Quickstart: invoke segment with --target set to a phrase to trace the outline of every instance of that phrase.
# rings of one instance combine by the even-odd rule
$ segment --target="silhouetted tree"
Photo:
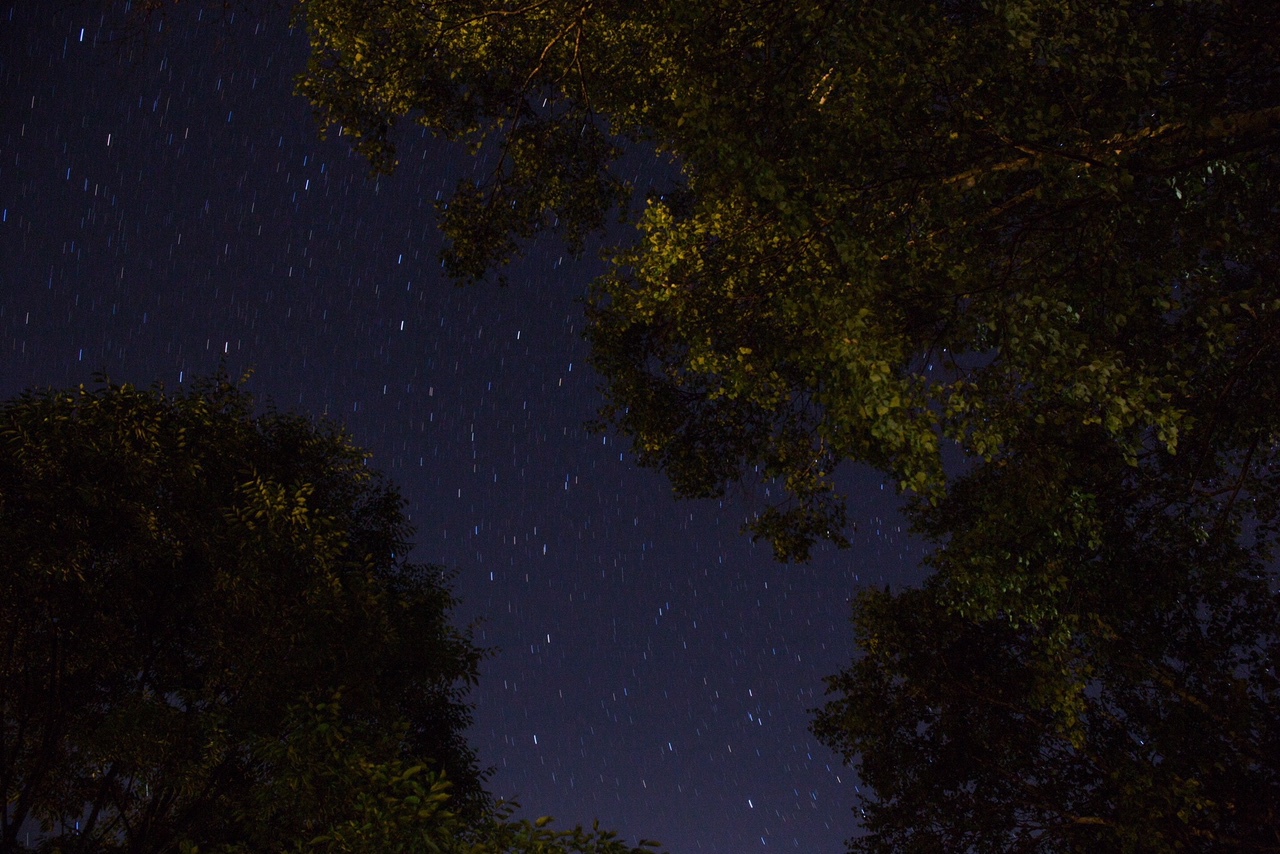
[[[1164,472],[1144,470],[1140,476],[1100,438],[1093,443],[1061,441],[1022,451],[960,479],[946,499],[920,520],[926,532],[948,539],[929,559],[936,571],[919,591],[862,591],[854,607],[859,655],[848,669],[828,681],[834,695],[816,717],[815,733],[854,764],[872,791],[859,805],[868,836],[854,841],[852,851],[923,851],[1276,851],[1280,844],[1280,605],[1271,536],[1259,523],[1256,504],[1275,500],[1275,467],[1248,475],[1236,501],[1238,469],[1214,503],[1189,492],[1202,488],[1187,478],[1196,458],[1167,458]]]
[[[418,760],[453,783],[454,807],[465,816],[487,810],[473,753],[462,737],[471,715],[463,698],[483,653],[448,618],[453,601],[442,569],[407,563],[407,530],[398,493],[365,467],[365,455],[336,427],[278,413],[254,416],[250,399],[221,377],[176,395],[124,386],[27,393],[0,406],[0,783],[4,804],[0,851],[24,850],[17,833],[28,821],[41,825],[58,851],[163,852],[185,840],[207,848],[242,840],[267,774],[265,747],[288,736],[289,708],[342,691],[342,721],[365,733],[397,733],[383,759]],[[310,818],[292,813],[278,822],[277,831]]]

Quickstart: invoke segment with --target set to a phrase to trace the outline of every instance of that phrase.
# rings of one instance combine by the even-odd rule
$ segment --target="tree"
[[[488,815],[474,754],[462,737],[471,716],[463,698],[483,654],[448,618],[453,601],[442,569],[407,563],[408,531],[397,492],[365,467],[365,455],[335,426],[272,412],[255,418],[249,398],[221,376],[176,395],[124,386],[27,393],[0,406],[0,680],[0,789],[4,789],[0,851],[27,850],[20,830],[39,824],[42,850],[162,852],[185,842],[209,850],[251,839],[257,800],[273,779],[271,746],[290,736],[290,708],[343,691],[340,724],[365,735],[358,742],[385,762],[417,762],[451,781],[454,807],[462,818]],[[276,810],[276,831],[313,822],[313,816]]]
[[[752,527],[785,557],[804,557],[817,537],[842,542],[846,519],[830,478],[841,460],[865,461],[895,473],[906,491],[932,501],[946,489],[939,449],[949,440],[985,460],[1049,415],[1104,427],[1104,439],[1127,453],[1174,452],[1191,421],[1208,417],[1226,366],[1255,371],[1270,353],[1277,301],[1275,214],[1280,117],[1275,5],[1236,0],[1109,4],[1035,1],[842,3],[814,0],[769,4],[552,0],[532,2],[309,0],[300,6],[314,50],[300,87],[325,122],[349,133],[378,169],[394,165],[393,126],[406,115],[485,154],[488,173],[440,203],[448,270],[471,279],[514,255],[518,239],[554,227],[577,244],[630,189],[611,169],[628,141],[654,145],[678,159],[680,182],[639,214],[641,238],[592,289],[589,334],[608,400],[603,420],[631,437],[641,461],[662,467],[680,495],[710,496],[757,472],[786,498],[764,509]]]
[[[1123,457],[1060,444],[1027,450],[1014,464],[986,467],[963,479],[929,522],[952,537],[932,558],[936,571],[919,591],[864,590],[854,605],[860,655],[846,671],[827,680],[833,694],[813,726],[820,739],[847,757],[874,792],[860,804],[868,836],[852,841],[853,851],[1274,851],[1280,844],[1280,600],[1269,537],[1241,530],[1248,509],[1205,506],[1186,495],[1184,477],[1172,478],[1164,497],[1129,472]],[[1003,603],[999,609],[975,613],[971,606],[977,598]]]
[[[520,239],[554,228],[579,244],[631,190],[615,166],[628,146],[651,145],[672,156],[680,177],[631,218],[641,231],[590,293],[588,334],[607,399],[601,422],[630,436],[640,462],[661,467],[681,496],[717,496],[738,480],[760,478],[778,496],[749,526],[784,558],[805,558],[816,540],[847,541],[847,519],[832,476],[843,461],[867,462],[893,475],[909,498],[914,529],[933,540],[933,579],[921,593],[864,595],[855,614],[863,657],[832,683],[840,696],[821,714],[818,731],[859,765],[875,789],[863,849],[1275,848],[1276,606],[1271,552],[1279,519],[1280,250],[1275,224],[1280,180],[1280,13],[1275,4],[1238,0],[1095,3],[1034,0],[751,3],[593,0],[383,2],[311,0],[301,5],[314,50],[300,87],[327,123],[339,125],[379,169],[394,165],[393,125],[405,116],[473,147],[490,169],[440,204],[448,270],[470,280],[517,254]],[[941,456],[951,445],[966,462],[948,473]]]
[[[911,507],[912,527],[938,545],[926,562],[936,571],[920,592],[863,591],[854,604],[859,657],[828,684],[834,696],[818,714],[814,732],[856,764],[873,791],[861,805],[870,835],[853,843],[854,850],[1267,851],[1280,846],[1280,585],[1274,560],[1280,496],[1275,347],[1246,311],[1232,342],[1247,348],[1221,361],[1211,351],[1182,366],[1204,392],[1195,414],[1183,420],[1178,454],[1156,448],[1129,455],[1099,423],[1085,423],[1049,409],[1025,413],[1032,426],[1008,441],[992,459],[953,477],[943,498]]]

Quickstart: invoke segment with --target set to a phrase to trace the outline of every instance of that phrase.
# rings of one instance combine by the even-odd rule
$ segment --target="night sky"
[[[853,652],[848,600],[859,584],[902,585],[918,580],[920,546],[903,532],[892,487],[868,469],[844,472],[856,532],[851,550],[820,550],[808,566],[783,566],[738,531],[751,505],[744,493],[704,502],[676,502],[660,474],[635,467],[625,441],[585,430],[601,399],[583,339],[582,295],[602,266],[592,250],[576,261],[548,237],[507,273],[511,284],[458,288],[441,275],[432,202],[474,167],[464,153],[413,127],[402,136],[399,171],[375,180],[341,137],[321,142],[307,103],[293,95],[293,79],[305,63],[306,40],[283,13],[231,19],[179,9],[129,38],[91,2],[9,0],[0,13],[0,396],[34,386],[75,386],[104,371],[115,381],[175,388],[224,364],[234,376],[253,368],[249,390],[263,403],[341,421],[403,493],[417,534],[414,559],[454,568],[462,623],[479,619],[476,640],[499,651],[483,666],[470,738],[492,775],[490,791],[566,824],[599,820],[630,838],[657,838],[676,854],[774,849],[836,853],[856,830],[854,776],[809,734],[810,710],[823,702],[823,678],[847,664]],[[653,163],[636,174],[640,191],[663,180],[663,166]]]

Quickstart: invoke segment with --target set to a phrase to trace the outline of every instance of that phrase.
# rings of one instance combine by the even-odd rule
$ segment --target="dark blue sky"
[[[902,533],[892,489],[871,471],[849,471],[854,548],[823,551],[807,566],[782,566],[738,532],[748,501],[675,502],[660,475],[635,467],[624,441],[584,430],[599,401],[598,378],[588,369],[580,298],[602,265],[593,256],[574,261],[552,240],[542,240],[509,274],[511,285],[458,288],[441,277],[432,202],[474,167],[463,154],[413,129],[405,138],[398,173],[375,180],[340,138],[321,143],[307,105],[291,93],[307,47],[284,13],[231,21],[177,11],[127,40],[93,2],[13,0],[0,6],[0,390],[8,397],[28,386],[87,384],[98,370],[119,381],[173,388],[224,363],[233,374],[253,368],[250,391],[280,407],[340,419],[402,490],[417,533],[416,559],[456,568],[461,621],[481,619],[476,638],[500,651],[484,666],[471,736],[483,762],[496,768],[489,788],[561,823],[600,821],[630,837],[658,838],[675,854],[773,849],[835,853],[856,829],[852,775],[808,733],[809,710],[822,702],[822,677],[846,665],[853,651],[847,599],[860,583],[901,585],[918,577],[919,546]],[[655,165],[638,174],[640,188],[659,179]]]

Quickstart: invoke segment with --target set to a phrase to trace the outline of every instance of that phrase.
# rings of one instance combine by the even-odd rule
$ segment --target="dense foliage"
[[[1038,0],[742,3],[579,0],[388,2],[309,0],[302,5],[314,52],[300,90],[380,168],[395,162],[390,129],[404,115],[477,148],[484,167],[441,204],[450,270],[469,278],[512,256],[518,238],[555,226],[576,242],[628,191],[614,163],[627,139],[651,143],[679,158],[682,184],[649,204],[638,220],[644,237],[593,290],[590,337],[610,402],[607,418],[633,438],[642,460],[662,466],[680,493],[705,496],[758,471],[788,495],[753,526],[785,556],[803,557],[816,536],[841,541],[845,517],[829,477],[843,459],[863,460],[895,472],[906,490],[934,499],[945,489],[939,448],[947,439],[988,460],[1044,418],[1100,427],[1099,438],[1128,455],[1177,451],[1183,430],[1208,416],[1229,365],[1260,367],[1276,313],[1276,213],[1280,93],[1274,4],[1209,0],[1105,4]]]
[[[345,718],[371,729],[399,730],[398,755],[421,758],[454,782],[463,812],[477,812],[485,803],[473,754],[462,737],[470,715],[463,698],[482,654],[448,619],[452,601],[441,569],[405,563],[407,531],[398,494],[365,468],[364,454],[336,429],[278,413],[254,418],[248,398],[222,379],[174,396],[123,386],[26,394],[0,407],[0,663],[0,783],[4,790],[0,850],[22,850],[26,831],[41,825],[64,851],[167,851],[183,838],[208,846],[240,839],[264,772],[262,747],[286,735],[289,708],[343,689]]]
[[[1192,457],[1157,490],[1117,453],[1062,442],[1032,448],[960,480],[939,509],[916,521],[927,532],[951,537],[931,559],[936,571],[919,591],[866,590],[856,601],[857,660],[828,684],[837,695],[819,713],[814,732],[853,762],[875,794],[861,804],[868,836],[855,842],[856,851],[1270,851],[1280,842],[1280,601],[1267,538],[1256,524],[1246,532],[1242,522],[1255,508],[1226,503],[1239,484],[1227,480],[1221,506],[1207,505],[1187,492]],[[974,601],[1000,603],[976,611]]]
[[[472,279],[517,254],[521,239],[555,228],[577,245],[617,206],[641,231],[590,293],[588,334],[608,398],[602,421],[630,436],[641,461],[664,469],[679,495],[713,497],[738,480],[760,478],[781,500],[762,508],[750,527],[784,558],[804,558],[819,538],[843,544],[849,532],[832,476],[844,461],[864,461],[893,474],[909,498],[914,529],[934,541],[933,577],[922,592],[863,594],[856,611],[862,656],[831,684],[838,694],[819,717],[818,732],[857,763],[876,792],[866,805],[866,850],[1276,849],[1278,820],[1276,536],[1280,378],[1280,7],[1250,0],[782,2],[567,0],[306,0],[300,4],[314,50],[300,90],[381,169],[394,164],[391,128],[404,116],[473,146],[484,167],[441,204],[447,270]],[[680,178],[633,217],[619,159],[640,143],[670,154]],[[948,473],[941,458],[949,445],[967,462]]]

